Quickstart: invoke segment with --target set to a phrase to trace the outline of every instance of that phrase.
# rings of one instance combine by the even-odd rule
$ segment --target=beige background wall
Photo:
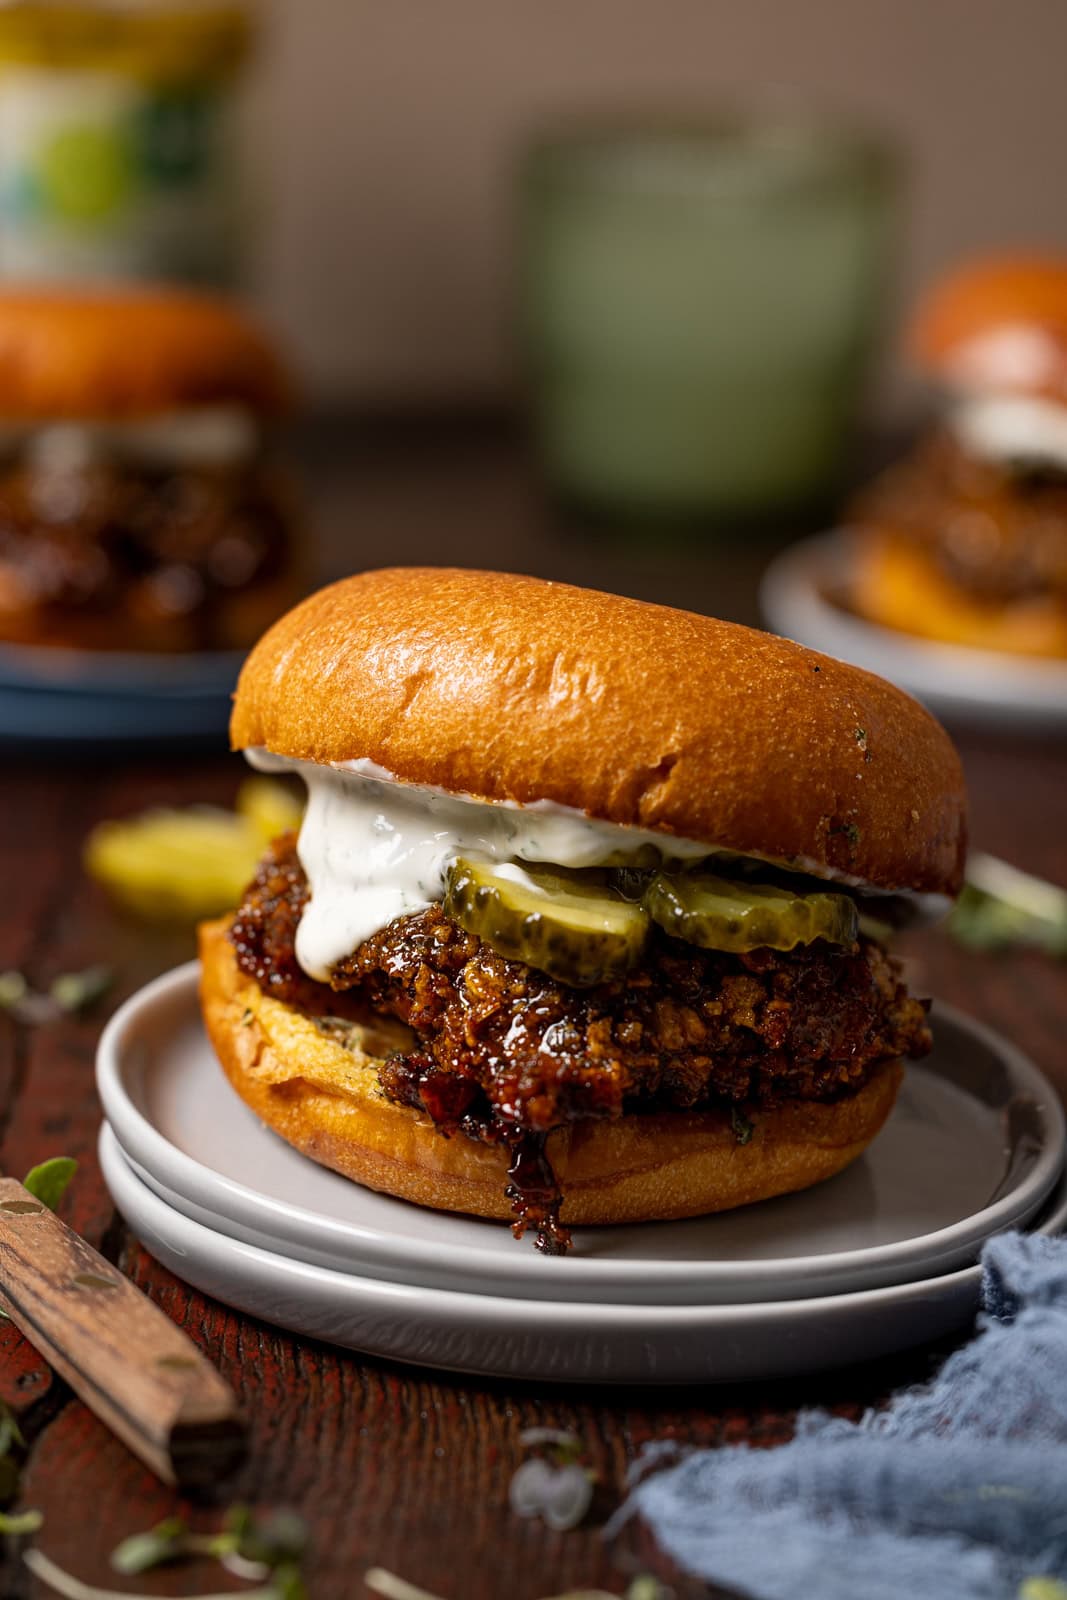
[[[961,251],[1014,241],[1067,246],[1067,0],[272,0],[271,40],[260,66],[255,111],[265,183],[257,298],[290,340],[317,394],[389,405],[497,396],[508,384],[507,267],[509,169],[524,132],[559,111],[645,101],[695,105],[768,89],[861,113],[898,136],[914,157],[902,294]]]

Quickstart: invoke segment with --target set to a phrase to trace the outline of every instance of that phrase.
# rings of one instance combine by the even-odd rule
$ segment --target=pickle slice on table
[[[854,902],[846,894],[818,891],[800,894],[776,885],[730,881],[707,872],[672,875],[658,873],[650,884],[644,903],[651,917],[671,936],[700,947],[731,953],[744,953],[764,946],[784,952],[819,939],[841,945],[852,944],[858,933],[858,913]]]
[[[238,903],[270,839],[299,825],[302,807],[288,790],[268,778],[250,778],[240,787],[235,812],[215,807],[156,808],[125,819],[98,823],[88,838],[85,854],[87,870],[121,903],[143,916],[193,920],[232,908]]]
[[[620,976],[641,959],[649,931],[649,916],[642,906],[621,898],[600,875],[570,873],[564,870],[457,858],[449,869],[443,902],[446,913],[505,957],[518,960],[570,985],[587,986]]]

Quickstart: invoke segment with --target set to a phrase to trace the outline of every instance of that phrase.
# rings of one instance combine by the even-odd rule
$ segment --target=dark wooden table
[[[39,1546],[85,1580],[121,1587],[107,1565],[117,1540],[179,1509],[209,1528],[229,1502],[295,1507],[310,1525],[309,1593],[317,1600],[361,1596],[364,1568],[378,1563],[450,1600],[527,1600],[594,1583],[619,1592],[636,1571],[663,1569],[645,1532],[633,1525],[609,1545],[594,1524],[562,1535],[514,1519],[507,1507],[508,1478],[522,1457],[518,1434],[535,1423],[571,1427],[586,1443],[605,1510],[617,1502],[626,1470],[646,1440],[669,1438],[712,1445],[779,1442],[788,1436],[798,1406],[824,1402],[849,1415],[929,1371],[943,1351],[929,1351],[792,1383],[677,1390],[559,1389],[487,1382],[394,1367],[289,1336],[203,1298],[154,1263],[116,1215],[99,1176],[94,1149],[101,1116],[93,1084],[94,1049],[106,1011],[151,977],[192,954],[190,929],[145,926],[116,913],[79,869],[83,839],[94,822],[158,803],[229,802],[244,770],[240,761],[222,753],[200,757],[146,755],[92,762],[2,759],[0,969],[19,968],[37,986],[98,961],[115,968],[116,987],[93,1016],[27,1029],[0,1016],[0,1168],[17,1174],[52,1153],[74,1154],[82,1165],[63,1214],[208,1350],[243,1398],[253,1433],[248,1465],[210,1500],[185,1505],[153,1479],[64,1389],[10,1325],[0,1327],[0,1395],[19,1413],[30,1444],[21,1501],[45,1512]],[[307,452],[317,527],[328,569],[396,561],[460,561],[542,572],[755,621],[755,585],[767,548],[656,536],[588,537],[549,515],[508,437],[466,430],[355,433],[339,451],[336,438]],[[1067,884],[1067,747],[964,732],[959,733],[971,790],[975,844]],[[966,954],[937,931],[912,938],[909,949],[919,984],[1009,1034],[1067,1092],[1067,974],[1042,956]],[[186,1594],[239,1585],[207,1564],[137,1580],[149,1592]],[[4,1597],[40,1593],[11,1550],[0,1583]]]

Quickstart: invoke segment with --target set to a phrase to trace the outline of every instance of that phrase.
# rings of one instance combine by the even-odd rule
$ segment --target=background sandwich
[[[246,648],[298,596],[291,493],[272,456],[273,432],[289,405],[289,382],[277,352],[261,331],[228,301],[174,289],[77,290],[58,288],[0,291],[0,640],[22,644],[161,652]]]
[[[208,1031],[231,1082],[262,1119],[310,1156],[361,1182],[422,1204],[511,1219],[548,1250],[565,1247],[567,1225],[696,1215],[800,1188],[836,1173],[865,1149],[892,1107],[904,1058],[929,1048],[926,1014],[879,943],[859,930],[865,909],[888,920],[945,906],[959,887],[965,843],[962,772],[948,736],[916,702],[875,677],[777,638],[701,616],[534,579],[479,572],[399,569],[363,574],[316,593],[278,623],[252,652],[239,681],[231,735],[260,767],[300,772],[310,796],[300,835],[276,842],[233,918],[203,927],[203,1004]]]
[[[984,259],[944,280],[919,307],[910,339],[916,362],[940,390],[940,420],[913,452],[859,497],[849,519],[860,531],[851,601],[859,613],[885,626],[954,643],[1043,657],[1067,657],[1067,260],[1049,257]]]

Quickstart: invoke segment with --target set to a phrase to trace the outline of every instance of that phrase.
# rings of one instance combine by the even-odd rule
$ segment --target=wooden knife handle
[[[211,1482],[233,1469],[243,1453],[244,1435],[233,1391],[190,1339],[146,1296],[14,1179],[0,1179],[0,1306],[85,1403],[164,1481],[187,1487]]]

